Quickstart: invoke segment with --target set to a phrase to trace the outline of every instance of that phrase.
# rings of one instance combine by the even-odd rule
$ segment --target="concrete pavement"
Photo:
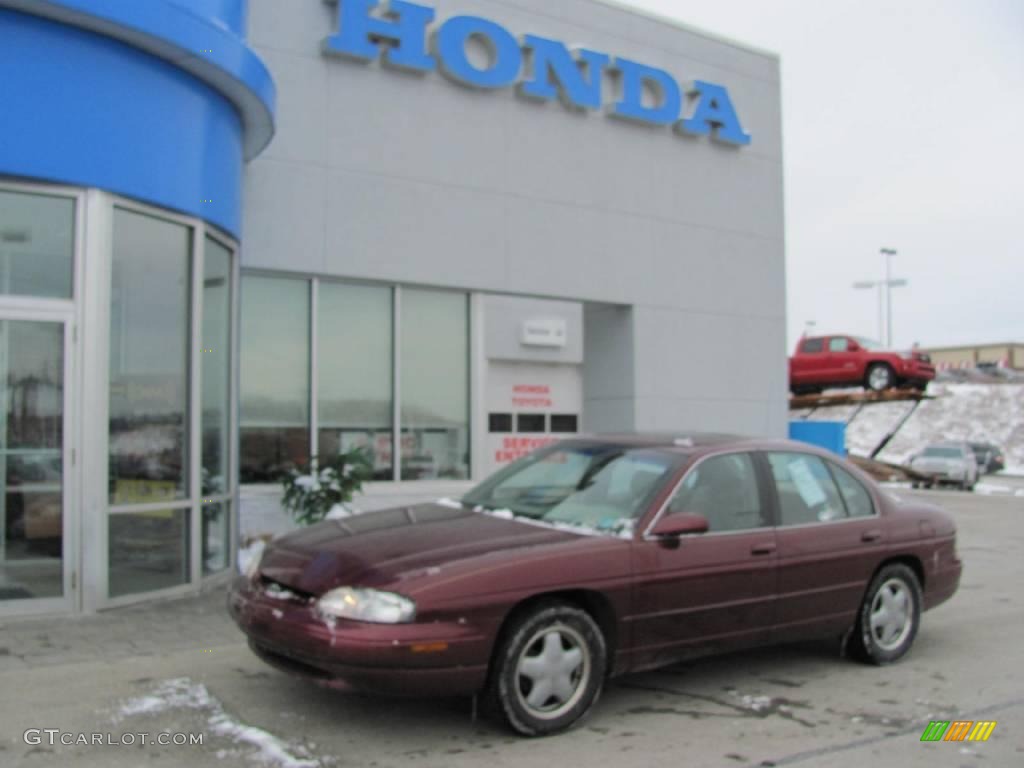
[[[435,766],[439,768],[570,765],[583,763],[644,767],[659,764],[698,766],[940,766],[985,768],[1024,765],[1024,599],[1018,587],[1024,580],[1024,500],[1015,496],[899,491],[934,500],[956,515],[966,570],[961,590],[951,602],[927,614],[913,651],[902,663],[886,668],[868,667],[837,657],[831,644],[791,646],[710,659],[622,679],[610,685],[592,717],[579,730],[544,740],[521,740],[487,721],[472,721],[469,702],[462,700],[398,701],[324,691],[271,670],[254,658],[224,613],[222,593],[119,610],[91,617],[5,622],[0,629],[0,766],[279,766],[306,768],[333,766]],[[203,734],[203,746],[139,744],[124,746],[26,744],[23,735],[30,727],[72,734]],[[998,720],[992,738],[985,744],[920,743],[920,736],[929,719]]]

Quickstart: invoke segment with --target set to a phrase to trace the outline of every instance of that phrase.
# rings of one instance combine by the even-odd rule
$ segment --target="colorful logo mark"
[[[967,741],[983,742],[988,740],[997,725],[997,721],[931,721],[924,731],[921,737],[921,742],[954,741],[958,742]]]

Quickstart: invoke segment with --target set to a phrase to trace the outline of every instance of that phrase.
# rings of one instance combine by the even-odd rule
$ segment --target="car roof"
[[[688,431],[674,432],[602,433],[580,434],[566,437],[567,441],[595,442],[634,447],[664,449],[680,452],[697,452],[704,453],[720,448],[734,448],[738,450],[777,449],[798,449],[816,453],[820,450],[807,443],[723,433]]]

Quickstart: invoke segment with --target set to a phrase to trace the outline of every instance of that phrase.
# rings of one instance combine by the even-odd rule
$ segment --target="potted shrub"
[[[300,525],[309,525],[328,519],[343,517],[353,514],[355,510],[348,506],[356,493],[360,492],[364,482],[372,477],[373,465],[369,456],[363,448],[356,448],[325,460],[314,458],[310,465],[289,471],[282,482],[284,491],[282,505]]]

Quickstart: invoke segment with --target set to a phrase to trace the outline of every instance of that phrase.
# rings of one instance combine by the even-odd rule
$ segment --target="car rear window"
[[[808,339],[803,342],[801,346],[801,351],[805,353],[820,353],[823,349],[823,339]]]
[[[934,446],[925,449],[922,456],[936,458],[963,458],[963,454],[962,450],[956,447]]]

